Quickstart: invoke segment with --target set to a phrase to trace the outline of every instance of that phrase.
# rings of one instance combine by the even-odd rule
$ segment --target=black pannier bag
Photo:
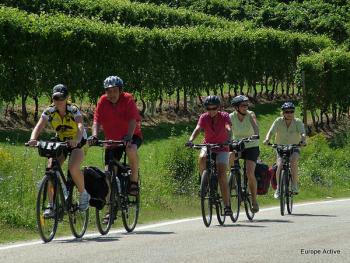
[[[268,190],[269,190],[271,175],[269,172],[269,167],[268,165],[263,163],[260,161],[258,161],[256,165],[255,171],[255,175],[257,182],[257,194],[259,195],[263,195],[267,194]]]
[[[90,194],[91,197],[89,203],[91,206],[95,207],[100,210],[101,209],[105,206],[106,202],[106,197],[108,193],[108,186],[106,181],[106,177],[105,173],[98,168],[96,167],[89,166],[84,168],[84,175],[85,187],[86,191]]]

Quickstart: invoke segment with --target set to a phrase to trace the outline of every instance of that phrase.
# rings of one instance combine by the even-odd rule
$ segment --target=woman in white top
[[[268,144],[271,138],[271,137],[275,135],[275,144],[283,144],[285,145],[302,143],[300,144],[305,145],[306,138],[304,125],[301,120],[294,117],[295,105],[291,102],[285,102],[281,108],[283,117],[280,117],[275,120],[267,134],[265,139],[264,144]],[[292,184],[292,190],[296,195],[298,192],[298,161],[300,153],[300,149],[296,149],[290,158],[291,171],[293,183]],[[282,160],[277,154],[277,170],[276,174],[279,174],[282,167]],[[275,198],[279,198],[278,186],[274,196]]]
[[[232,104],[236,110],[230,114],[230,118],[232,123],[232,132],[234,140],[239,140],[243,138],[247,138],[255,135],[259,136],[259,130],[257,120],[254,112],[248,110],[248,106],[249,100],[246,96],[241,95],[234,97],[231,104]],[[252,197],[252,212],[256,214],[259,210],[259,206],[256,198],[257,196],[257,184],[255,176],[255,169],[257,160],[260,153],[259,148],[259,140],[255,140],[250,142],[245,143],[245,148],[241,154],[242,155],[237,157],[246,160],[246,171],[248,180],[248,184]],[[232,165],[235,158],[236,158],[235,153],[231,153],[230,160],[230,164]]]

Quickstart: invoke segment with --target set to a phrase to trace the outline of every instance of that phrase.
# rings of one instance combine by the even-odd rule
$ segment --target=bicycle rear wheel
[[[243,194],[244,196],[244,205],[247,218],[251,221],[253,220],[255,213],[252,212],[252,197],[248,186],[247,179],[245,176],[244,181],[244,188],[245,190]]]
[[[200,189],[201,199],[201,209],[203,221],[206,227],[209,227],[211,223],[212,219],[212,204],[210,196],[209,179],[209,175],[207,171],[204,171],[201,178],[201,185]]]
[[[240,189],[238,184],[236,175],[232,172],[231,171],[229,178],[230,199],[232,214],[230,217],[232,221],[232,222],[236,222],[238,220],[240,209],[240,202],[241,204],[240,197]]]
[[[82,211],[79,208],[79,193],[77,188],[74,184],[71,188],[72,189],[71,198],[71,203],[70,203],[68,212],[69,222],[72,233],[76,238],[80,238],[85,234],[87,227],[89,219],[89,209]],[[66,188],[69,189],[69,187]]]
[[[284,170],[281,170],[279,177],[279,183],[280,201],[280,212],[283,217],[285,213],[286,196],[287,192],[286,194],[286,174]]]
[[[286,198],[287,208],[288,214],[292,214],[293,206],[293,199],[292,184],[292,180],[290,172],[286,181],[287,182],[286,187]]]
[[[57,188],[57,184],[54,183],[52,179],[47,176],[45,176],[42,181],[39,190],[37,197],[36,206],[36,217],[38,230],[41,238],[44,242],[50,242],[53,238],[57,230],[58,221],[59,217],[59,211],[63,211],[63,206],[62,197],[58,193]],[[53,209],[52,215],[44,215],[44,211],[50,207]],[[55,201],[53,199],[56,192]]]
[[[107,201],[104,207],[101,209],[96,208],[95,212],[96,214],[96,223],[98,230],[99,231],[101,235],[106,235],[109,231],[113,223],[113,220],[115,208],[115,192],[114,187],[110,187],[110,184],[108,184],[110,190],[107,196]]]

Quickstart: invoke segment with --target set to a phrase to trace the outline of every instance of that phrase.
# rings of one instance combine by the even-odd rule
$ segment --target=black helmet
[[[234,97],[231,102],[231,105],[234,106],[239,106],[242,102],[249,101],[249,98],[243,95],[239,95],[235,97]]]
[[[282,110],[293,109],[294,110],[295,109],[295,105],[291,102],[285,102],[281,107]]]
[[[67,98],[68,96],[68,91],[67,86],[66,86],[62,84],[58,84],[54,86],[52,93],[52,98],[58,98],[56,97]]]
[[[204,101],[204,106],[206,107],[210,105],[215,105],[219,106],[221,103],[220,98],[217,96],[215,95],[211,95],[207,97]]]
[[[104,81],[104,88],[107,89],[112,87],[116,87],[123,88],[123,80],[117,76],[111,76],[107,77]]]

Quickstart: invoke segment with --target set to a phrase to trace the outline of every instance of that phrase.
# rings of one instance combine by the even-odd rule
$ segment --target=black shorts
[[[108,165],[110,159],[119,161],[122,158],[124,151],[123,147],[118,147],[116,148],[106,149],[105,152],[105,165]],[[138,150],[142,143],[142,139],[139,137],[135,135],[133,135],[131,143],[136,145]]]
[[[259,158],[260,152],[259,147],[251,147],[253,148],[248,148],[243,150],[241,154],[241,159],[250,160],[256,162],[257,162],[258,156]]]

